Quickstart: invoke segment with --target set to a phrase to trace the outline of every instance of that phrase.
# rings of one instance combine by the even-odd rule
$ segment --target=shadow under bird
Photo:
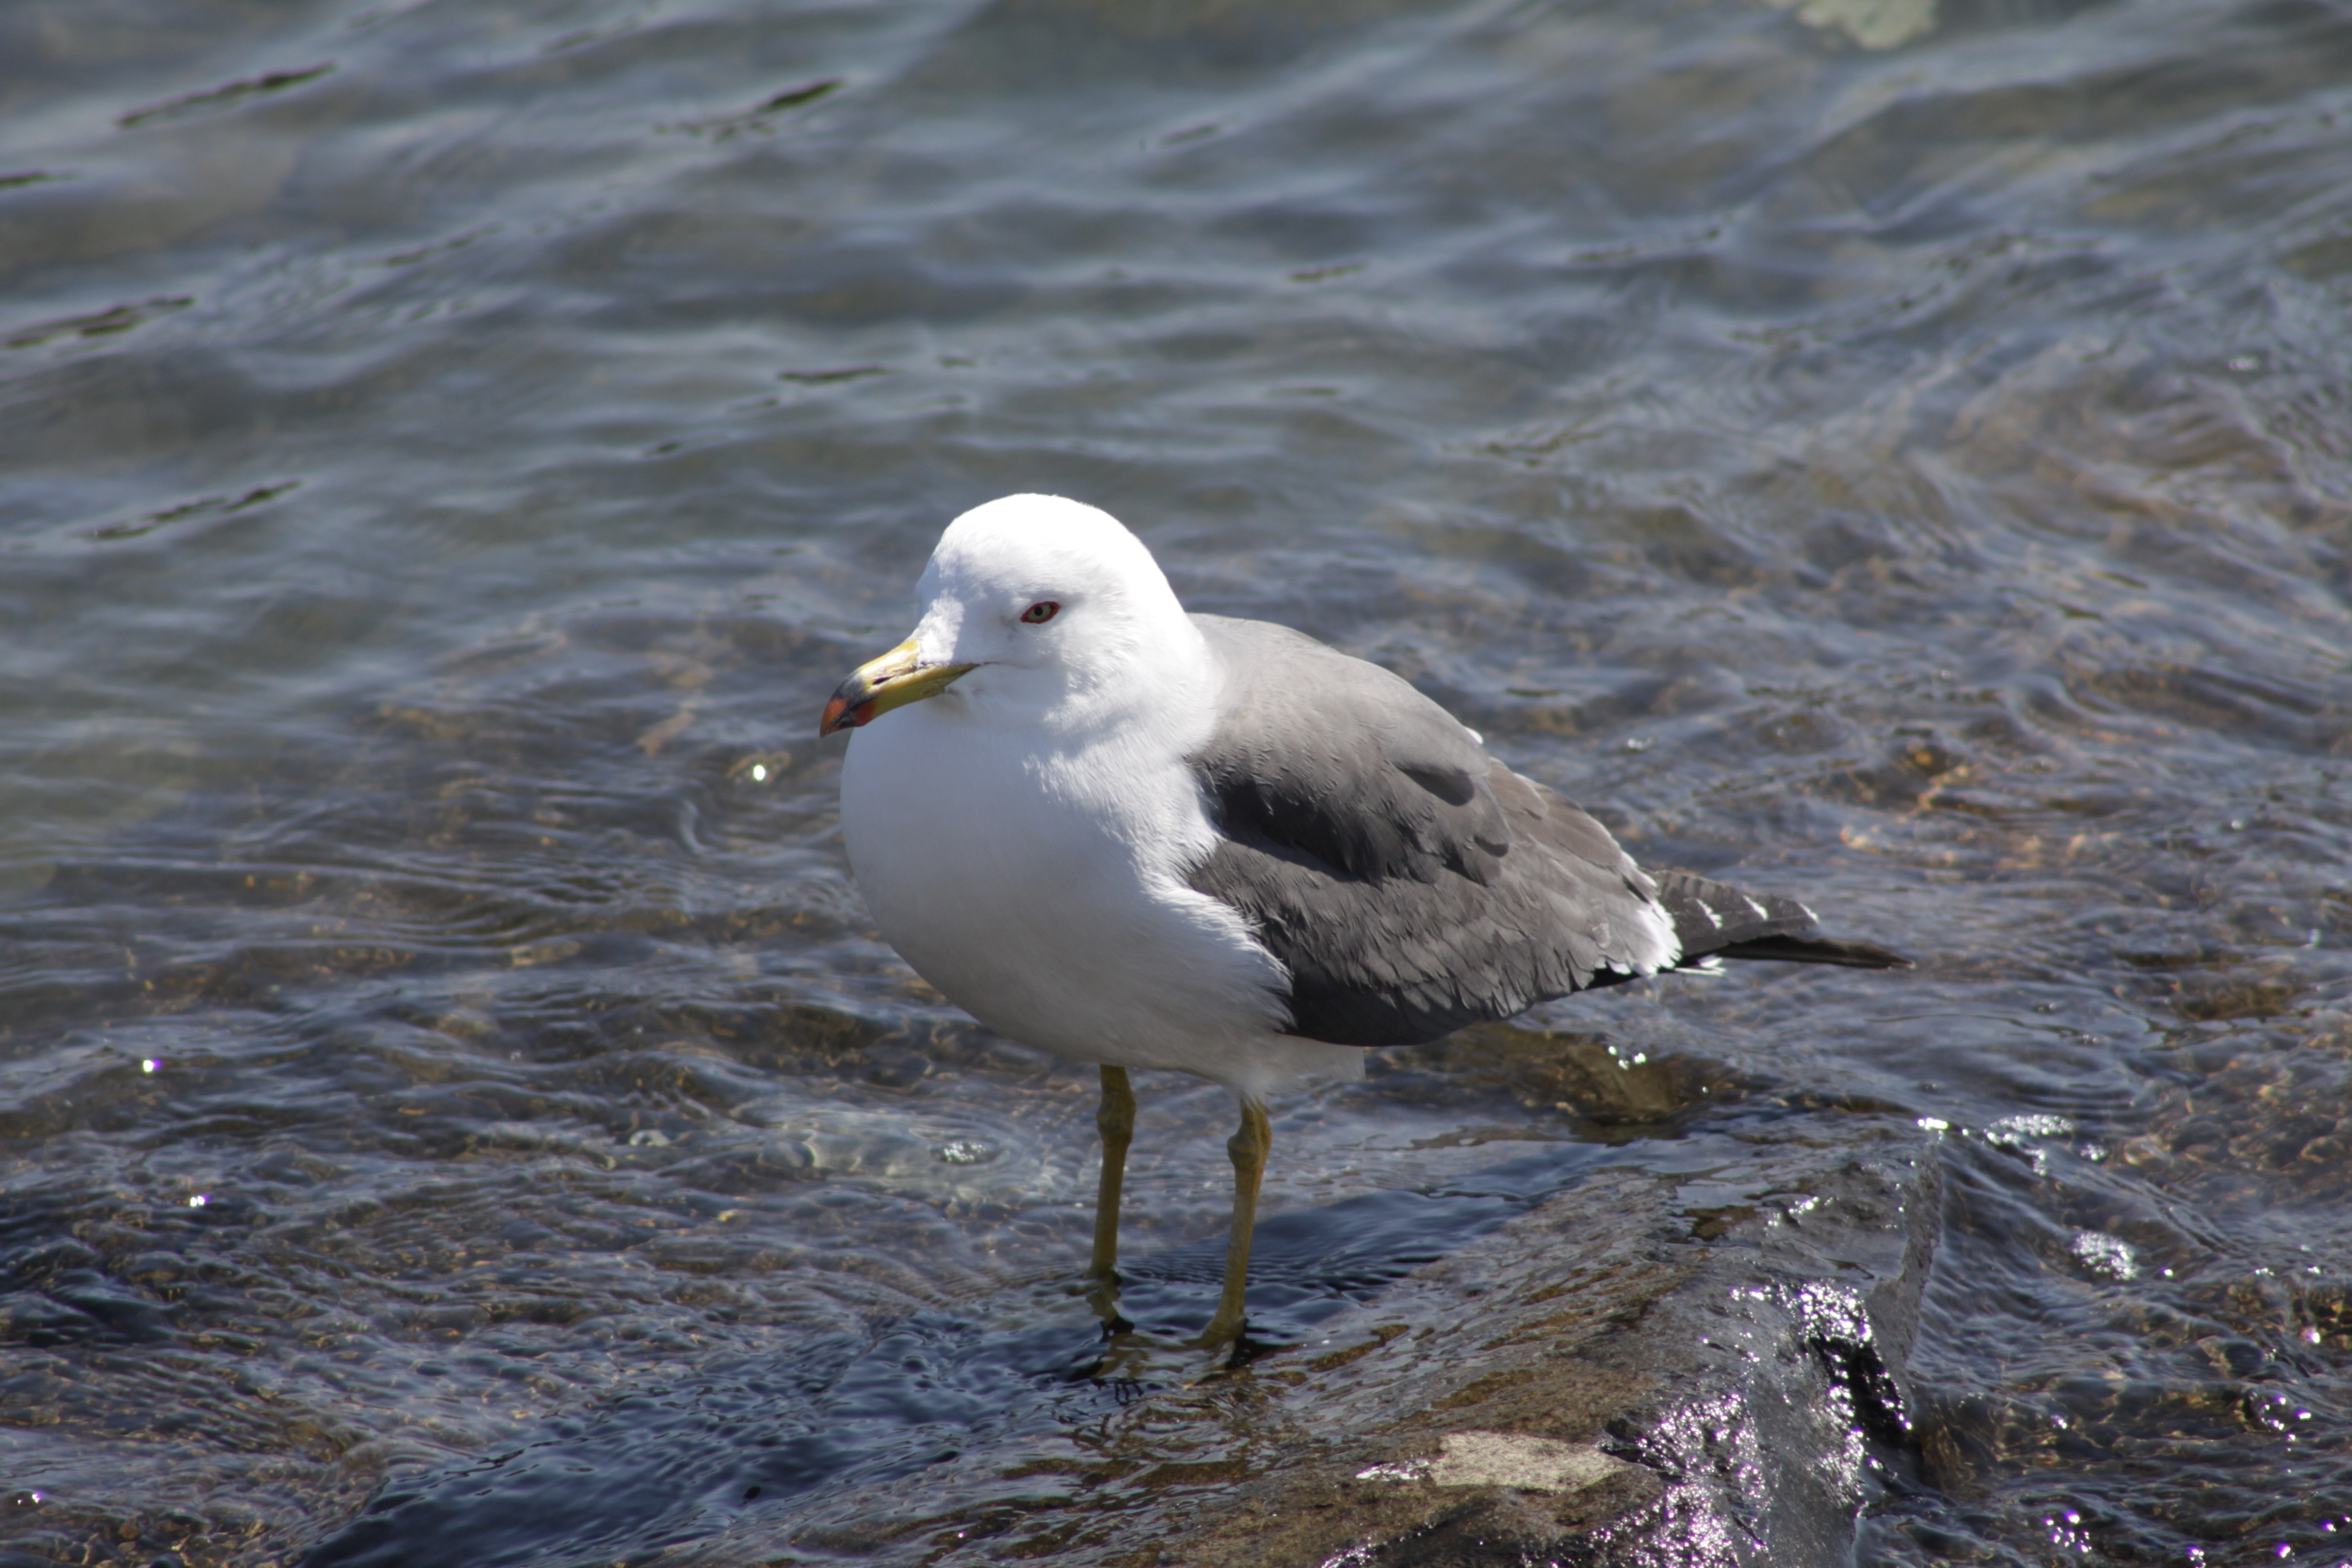
[[[919,582],[922,615],[908,640],[852,673],[825,706],[820,733],[856,728],[841,776],[843,818],[854,875],[882,935],[942,994],[1000,1034],[1100,1068],[1103,1159],[1090,1271],[1114,1287],[1121,1180],[1135,1119],[1130,1069],[1181,1069],[1222,1083],[1238,1101],[1242,1124],[1228,1144],[1236,1181],[1223,1293],[1202,1343],[1239,1342],[1255,1204],[1270,1142],[1266,1094],[1299,1075],[1360,1073],[1362,1047],[1423,1043],[1570,993],[1725,959],[1766,959],[1883,969],[1908,963],[1883,947],[1819,937],[1805,905],[1675,871],[1645,872],[1576,805],[1490,757],[1478,736],[1397,676],[1278,625],[1185,612],[1147,548],[1109,514],[1066,499],[1022,494],[968,510],[946,529]]]

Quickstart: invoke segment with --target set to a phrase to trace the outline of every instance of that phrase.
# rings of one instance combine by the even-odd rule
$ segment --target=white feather
[[[853,736],[842,779],[843,820],[855,875],[881,934],[939,991],[999,1033],[1077,1060],[1194,1072],[1252,1100],[1302,1073],[1360,1074],[1361,1051],[1285,1036],[1286,973],[1233,910],[1188,886],[1182,873],[1215,842],[1186,757],[1210,733],[1218,683],[1207,648],[1143,546],[1106,513],[1056,498],[1011,497],[963,515],[945,533],[921,584],[927,603],[915,637],[926,659],[979,665],[940,695],[882,714]],[[1046,625],[1022,624],[1020,612],[1041,599],[1061,605]]]

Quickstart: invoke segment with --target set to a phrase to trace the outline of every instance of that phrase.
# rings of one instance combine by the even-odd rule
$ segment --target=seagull
[[[1766,959],[1885,969],[1909,963],[1885,948],[1814,935],[1816,916],[1795,899],[1636,865],[1604,827],[1570,801],[1489,755],[1480,737],[1398,676],[1276,624],[1186,612],[1147,547],[1108,512],[1062,497],[1015,494],[964,512],[945,530],[919,579],[920,619],[906,641],[852,672],[824,705],[819,735],[854,729],[840,776],[842,820],[853,874],[880,934],[940,993],[997,1033],[1100,1069],[1100,1173],[1089,1274],[1114,1290],[1123,1169],[1136,1119],[1131,1071],[1171,1068],[1218,1082],[1238,1103],[1234,1198],[1222,1298],[1199,1343],[1241,1351],[1250,1240],[1270,1141],[1268,1094],[1303,1077],[1360,1075],[1364,1048],[1423,1043],[1562,995],[1727,959]]]

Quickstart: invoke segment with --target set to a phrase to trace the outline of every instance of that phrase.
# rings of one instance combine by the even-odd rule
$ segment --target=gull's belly
[[[1208,831],[1187,773],[1157,769],[1157,790],[1076,755],[1044,758],[952,718],[914,708],[887,715],[854,736],[843,779],[843,820],[855,875],[882,935],[945,996],[1003,1035],[1073,1058],[1140,1068],[1179,1068],[1227,1079],[1217,1061],[1245,1040],[1264,1040],[1282,1026],[1284,972],[1231,910],[1182,884],[1180,864],[1188,834]]]

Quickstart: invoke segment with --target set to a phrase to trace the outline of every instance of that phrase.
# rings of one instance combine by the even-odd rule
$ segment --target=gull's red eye
[[[1032,625],[1042,624],[1053,618],[1057,613],[1060,607],[1056,601],[1040,601],[1031,605],[1019,616],[1020,622]]]

